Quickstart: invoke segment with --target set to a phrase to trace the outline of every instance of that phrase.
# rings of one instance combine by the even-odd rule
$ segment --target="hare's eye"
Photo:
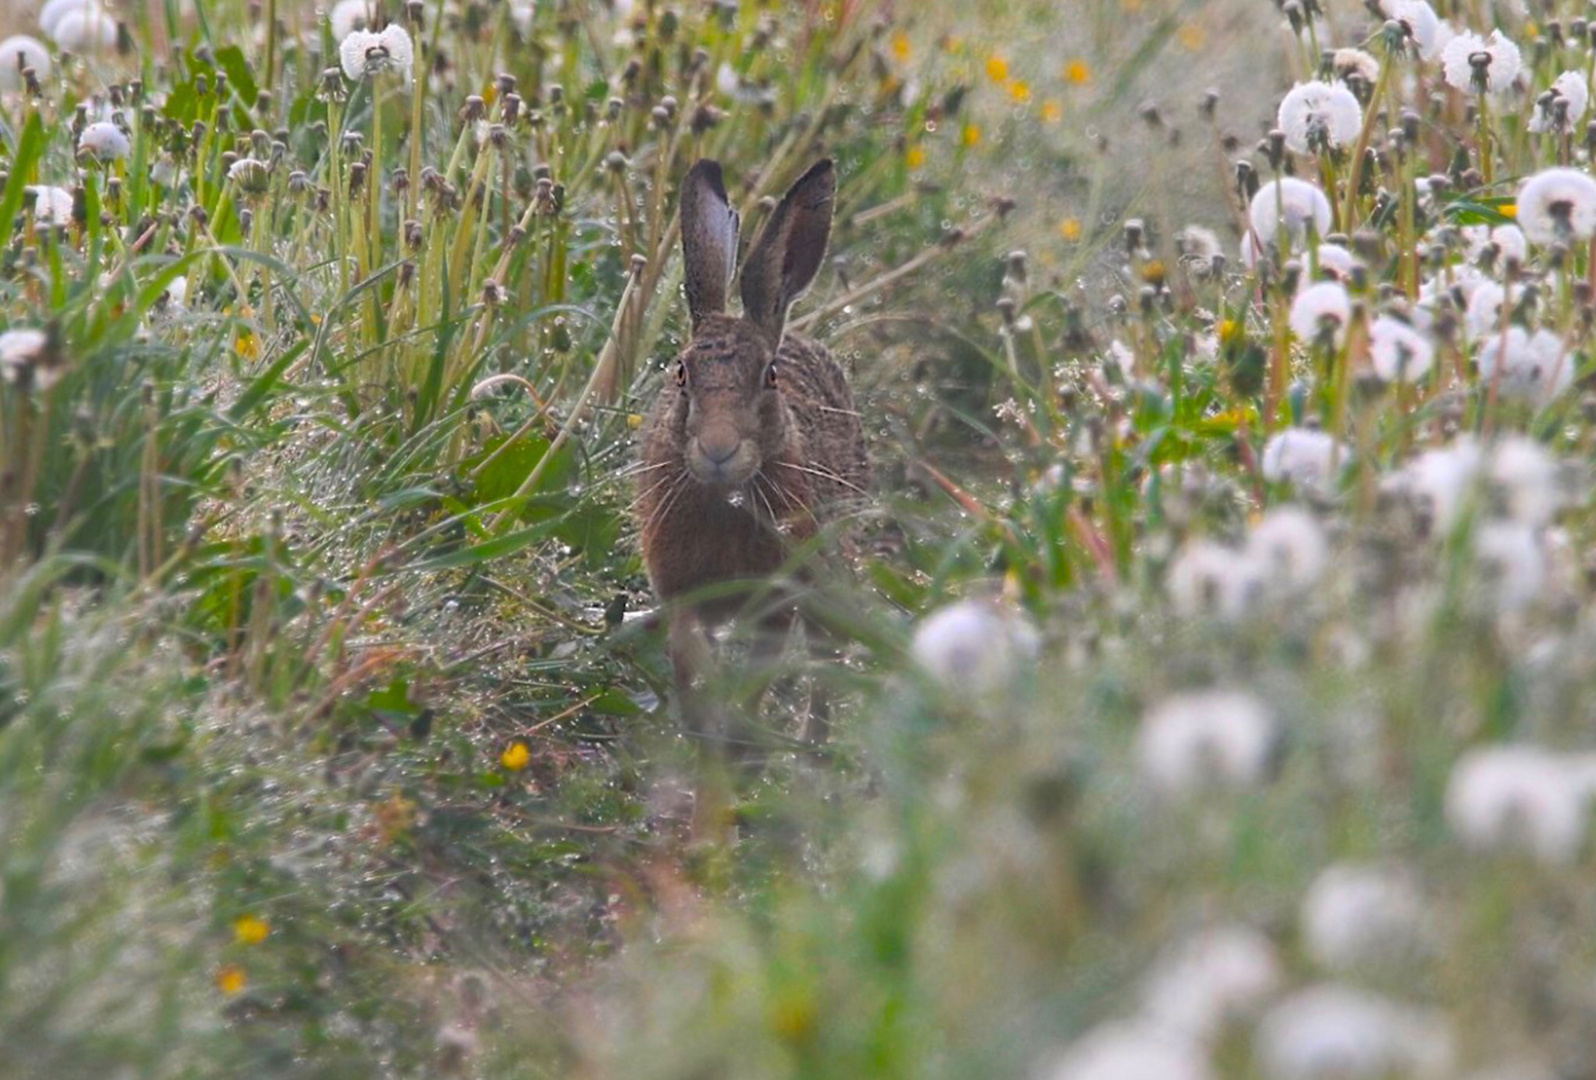
[[[766,388],[773,389],[777,386],[777,363],[773,361],[766,365],[763,382]]]
[[[675,382],[678,387],[685,387],[687,384],[687,372],[685,363],[679,361],[675,368]]]

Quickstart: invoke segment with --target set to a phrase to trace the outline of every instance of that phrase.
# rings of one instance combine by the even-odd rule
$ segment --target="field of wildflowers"
[[[949,5],[888,0],[25,0],[0,12],[0,1075],[4,1077],[1019,1077],[1043,1080],[1571,1080],[1596,1074],[1596,888],[1588,826],[1596,796],[1596,393],[1590,353],[1596,314],[1596,18],[1583,0],[1087,0]],[[763,701],[739,684],[735,630],[714,686],[780,744],[823,690],[834,722],[825,752],[777,753],[733,782],[722,830],[702,828],[705,755],[682,723],[633,521],[638,430],[688,336],[676,191],[695,160],[716,158],[750,237],[794,179],[827,155],[839,178],[830,251],[788,325],[827,343],[850,371],[876,474],[870,502],[819,540],[801,587],[843,656],[792,655]]]

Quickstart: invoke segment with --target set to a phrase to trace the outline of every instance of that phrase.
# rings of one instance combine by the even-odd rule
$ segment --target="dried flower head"
[[[1555,79],[1549,89],[1537,101],[1536,110],[1528,125],[1530,132],[1568,133],[1575,130],[1575,125],[1585,113],[1589,100],[1589,88],[1583,73],[1578,71],[1566,71]]]
[[[1399,25],[1407,34],[1422,59],[1428,62],[1438,58],[1446,42],[1452,36],[1448,33],[1443,35],[1443,24],[1427,0],[1382,0],[1381,9],[1385,16]]]
[[[130,141],[126,133],[114,123],[102,121],[88,125],[79,137],[78,150],[80,154],[103,161],[107,161],[125,158],[131,150]]]
[[[33,211],[35,220],[39,225],[54,226],[63,226],[71,223],[73,216],[74,198],[71,192],[58,186],[48,185],[32,185],[25,190],[33,196]]]

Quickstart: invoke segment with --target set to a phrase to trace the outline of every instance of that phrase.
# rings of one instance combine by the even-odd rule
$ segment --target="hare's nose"
[[[710,463],[717,466],[726,463],[737,453],[739,442],[735,435],[718,435],[709,437],[702,437],[698,440],[700,450]]]

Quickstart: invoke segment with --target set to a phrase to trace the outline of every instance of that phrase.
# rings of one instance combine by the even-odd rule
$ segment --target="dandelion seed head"
[[[407,31],[397,24],[391,24],[379,33],[361,30],[353,31],[343,39],[339,51],[341,65],[346,76],[352,80],[359,80],[388,71],[399,71],[408,85],[413,73],[414,50],[412,41]]]
[[[1484,88],[1492,92],[1504,90],[1513,84],[1522,70],[1522,59],[1518,47],[1498,30],[1493,30],[1489,41],[1473,33],[1459,33],[1447,42],[1441,53],[1445,81],[1456,90],[1475,93],[1479,88],[1475,83],[1476,60],[1483,66],[1486,82]]]
[[[1496,383],[1499,394],[1515,399],[1544,404],[1564,391],[1572,384],[1577,357],[1556,333],[1542,329],[1532,333],[1515,324],[1500,334],[1487,336],[1478,356],[1479,375],[1482,387]]]
[[[1039,646],[1037,633],[1025,617],[993,600],[969,599],[944,607],[923,620],[916,630],[911,647],[911,657],[930,678],[955,695],[972,699],[984,698],[1006,689],[1025,665],[1036,656]]]
[[[355,31],[367,29],[371,23],[371,0],[339,0],[328,13],[328,24],[333,39],[341,42]]]
[[[1175,236],[1180,264],[1195,277],[1206,278],[1215,273],[1222,264],[1224,252],[1220,239],[1213,230],[1197,225],[1188,225]]]
[[[34,196],[34,218],[39,225],[55,226],[69,225],[72,220],[74,200],[71,192],[58,186],[48,185],[31,185],[25,190]]]
[[[1320,243],[1314,251],[1320,273],[1330,279],[1344,283],[1349,282],[1361,263],[1345,246],[1331,243]],[[1311,286],[1312,282],[1304,281],[1301,287],[1305,288]]]
[[[1275,1080],[1378,1080],[1393,1073],[1423,1080],[1447,1074],[1453,1057],[1451,1033],[1444,1019],[1436,1013],[1397,1004],[1348,986],[1328,982],[1299,991],[1268,1012],[1257,1029],[1253,1050],[1264,1074]]]
[[[1492,449],[1486,473],[1498,496],[1498,502],[1512,520],[1533,527],[1548,526],[1566,501],[1558,461],[1533,439],[1520,435],[1510,435],[1501,439]]]
[[[117,40],[117,25],[114,19],[96,4],[86,3],[69,8],[56,23],[51,35],[58,46],[68,52],[87,54],[114,47]]]
[[[1322,528],[1311,514],[1300,507],[1287,505],[1275,508],[1267,512],[1249,532],[1244,554],[1255,566],[1267,585],[1279,591],[1299,592],[1312,588],[1321,579],[1328,557],[1328,544]]]
[[[1073,1044],[1058,1062],[1043,1072],[1047,1080],[1210,1080],[1213,1074],[1205,1055],[1197,1045],[1175,1033],[1142,1023],[1121,1022],[1101,1025]]]
[[[1408,463],[1402,470],[1388,478],[1382,486],[1386,491],[1403,494],[1429,520],[1431,535],[1444,536],[1450,533],[1464,509],[1469,492],[1481,467],[1484,455],[1479,445],[1472,438],[1460,438],[1445,447],[1425,451]]]
[[[30,67],[41,82],[49,78],[52,68],[49,52],[42,43],[35,38],[25,35],[15,35],[0,42],[0,91],[15,92],[25,89],[22,70]]]
[[[1323,493],[1332,487],[1348,457],[1346,450],[1328,433],[1316,429],[1296,427],[1277,432],[1266,442],[1260,464],[1265,479],[1272,483],[1289,482],[1300,488]]]
[[[1278,110],[1277,123],[1285,135],[1287,147],[1298,154],[1315,154],[1325,150],[1349,146],[1357,140],[1363,124],[1361,104],[1343,82],[1328,83],[1315,80],[1297,84],[1283,99]]]
[[[1499,611],[1516,612],[1533,604],[1542,594],[1548,578],[1548,561],[1537,529],[1521,522],[1492,520],[1479,524],[1473,537],[1475,562],[1482,574],[1488,594]]]
[[[1223,926],[1201,931],[1166,952],[1155,964],[1144,983],[1141,996],[1143,1016],[1152,1023],[1204,1045],[1212,1045],[1228,1023],[1247,1018],[1278,987],[1283,974],[1274,948],[1263,934],[1245,927]]]
[[[1338,973],[1413,954],[1426,915],[1422,898],[1409,875],[1393,868],[1365,864],[1339,863],[1324,870],[1307,890],[1301,907],[1300,928],[1306,952],[1319,964]]]
[[[1433,345],[1428,337],[1408,323],[1391,315],[1382,315],[1370,325],[1369,338],[1370,361],[1375,373],[1382,381],[1416,383],[1428,373],[1433,362]]]
[[[1380,63],[1376,57],[1364,50],[1355,48],[1339,48],[1332,55],[1332,68],[1339,79],[1355,78],[1371,86],[1377,82],[1380,71]]]
[[[1528,240],[1536,244],[1569,243],[1587,240],[1596,232],[1596,180],[1580,170],[1559,167],[1544,170],[1525,179],[1520,185],[1517,197],[1517,221]]]
[[[1402,26],[1412,40],[1421,58],[1426,61],[1432,61],[1438,58],[1445,43],[1442,35],[1442,24],[1432,6],[1425,0],[1382,0],[1381,9],[1386,17]]]
[[[44,331],[34,328],[14,328],[0,333],[0,377],[9,382],[15,382],[19,371],[24,367],[37,364],[46,349],[48,339]]]
[[[108,161],[126,158],[131,149],[131,145],[127,135],[116,124],[103,121],[88,125],[79,137],[78,152],[103,161]]]
[[[270,166],[265,162],[252,157],[243,157],[234,162],[228,169],[227,178],[237,186],[239,190],[247,194],[258,195],[268,190],[270,182]]]
[[[1253,233],[1264,249],[1272,251],[1283,226],[1291,248],[1303,245],[1310,227],[1319,237],[1328,234],[1332,223],[1332,212],[1328,199],[1322,190],[1313,184],[1293,177],[1282,177],[1262,184],[1249,205],[1249,220]]]
[[[1241,618],[1259,592],[1262,585],[1258,567],[1237,550],[1203,538],[1187,541],[1169,565],[1165,584],[1174,612],[1186,617],[1210,615],[1232,620]]]
[[[1328,340],[1338,349],[1344,344],[1351,315],[1351,301],[1346,289],[1340,283],[1327,281],[1313,284],[1304,289],[1294,298],[1289,317],[1290,328],[1300,341],[1310,344]]]
[[[1250,694],[1236,691],[1211,690],[1181,694],[1165,699],[1144,715],[1138,738],[1138,754],[1142,775],[1159,795],[1183,798],[1208,788],[1243,789],[1258,786],[1268,777],[1278,730],[1273,715],[1263,703]]]
[[[1479,852],[1525,849],[1537,859],[1550,864],[1571,864],[1578,856],[1585,840],[1590,789],[1568,759],[1532,745],[1485,746],[1468,752],[1456,763],[1448,780],[1443,809],[1448,826],[1465,846]]]
[[[1528,129],[1533,132],[1571,132],[1576,130],[1575,124],[1585,113],[1589,100],[1589,88],[1583,73],[1576,71],[1566,71],[1554,80],[1544,100],[1538,100],[1535,111],[1529,122]]]

